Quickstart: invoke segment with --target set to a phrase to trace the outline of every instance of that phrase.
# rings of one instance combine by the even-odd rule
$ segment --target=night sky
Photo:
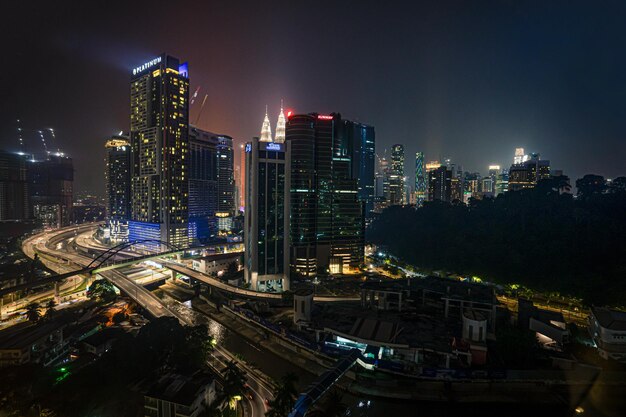
[[[191,122],[196,119],[203,95],[209,96],[198,127],[233,136],[237,144],[259,134],[266,103],[269,107],[273,132],[282,97],[286,108],[299,112],[341,112],[344,117],[375,125],[379,155],[395,143],[404,143],[407,151],[407,175],[412,175],[414,151],[423,150],[428,160],[449,157],[468,170],[486,173],[489,163],[511,164],[515,146],[539,153],[574,179],[591,172],[611,177],[626,174],[626,2],[500,1],[418,2],[317,1],[204,1],[154,1],[44,2],[28,5],[2,5],[0,89],[0,148],[18,150],[15,119],[19,117],[25,129],[55,128],[57,141],[49,147],[62,149],[74,158],[77,191],[104,192],[104,142],[107,136],[128,128],[130,70],[164,51],[190,63],[191,92],[200,86],[200,97],[191,109]],[[32,133],[28,139],[36,152],[42,149]]]

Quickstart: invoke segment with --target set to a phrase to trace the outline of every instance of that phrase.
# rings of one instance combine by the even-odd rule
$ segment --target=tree
[[[587,198],[597,194],[601,194],[605,190],[606,186],[605,180],[603,176],[596,175],[592,174],[587,174],[580,179],[576,180],[577,194],[580,196]]]
[[[297,398],[297,391],[295,387],[295,383],[298,379],[296,375],[292,373],[288,373],[283,376],[274,390],[274,398],[269,401],[269,409],[266,414],[267,417],[287,417],[294,406]]]
[[[88,298],[101,300],[106,302],[111,301],[116,298],[116,293],[113,285],[108,281],[104,279],[98,279],[93,282],[87,291],[87,296]]]
[[[234,261],[229,263],[227,269],[226,273],[228,276],[232,276],[236,274],[238,271],[239,270],[237,262]]]
[[[48,319],[52,317],[56,314],[56,312],[53,308],[57,305],[54,299],[50,299],[46,304],[45,306],[46,310],[45,317]]]
[[[38,304],[36,303],[32,303],[26,306],[26,316],[29,321],[33,322],[37,322],[39,321],[41,317],[40,308]]]
[[[234,409],[238,400],[243,396],[245,388],[246,380],[244,372],[240,370],[235,361],[229,361],[223,371],[224,384],[223,385],[223,395],[230,405],[231,408]]]

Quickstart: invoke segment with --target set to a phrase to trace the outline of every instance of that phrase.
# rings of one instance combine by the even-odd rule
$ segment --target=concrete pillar
[[[172,281],[176,281],[176,272],[174,270],[170,270],[170,277]]]
[[[54,299],[57,304],[60,303],[60,286],[59,282],[55,282],[54,287]]]

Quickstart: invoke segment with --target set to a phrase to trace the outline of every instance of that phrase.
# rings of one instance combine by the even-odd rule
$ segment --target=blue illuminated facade
[[[358,193],[358,199],[363,202],[365,206],[364,213],[366,218],[371,218],[374,208],[375,186],[375,130],[373,126],[355,122],[343,120],[344,128],[343,134],[346,136],[346,142],[351,159],[351,177],[357,179]]]
[[[415,167],[415,181],[416,203],[418,207],[423,205],[423,204],[426,199],[426,192],[427,190],[425,173],[424,168],[424,152],[416,152]]]

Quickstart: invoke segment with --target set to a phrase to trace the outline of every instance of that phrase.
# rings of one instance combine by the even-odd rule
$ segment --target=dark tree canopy
[[[419,209],[407,207],[393,206],[383,212],[368,231],[368,237],[374,243],[383,245],[394,255],[402,260],[420,267],[440,269],[462,274],[475,274],[497,283],[519,283],[537,290],[557,291],[581,297],[588,303],[623,303],[626,294],[626,192],[597,193],[592,185],[587,185],[586,196],[574,199],[571,195],[560,193],[558,180],[546,180],[533,189],[506,193],[494,199],[472,200],[468,206],[432,202]],[[584,183],[594,183],[586,175]]]

